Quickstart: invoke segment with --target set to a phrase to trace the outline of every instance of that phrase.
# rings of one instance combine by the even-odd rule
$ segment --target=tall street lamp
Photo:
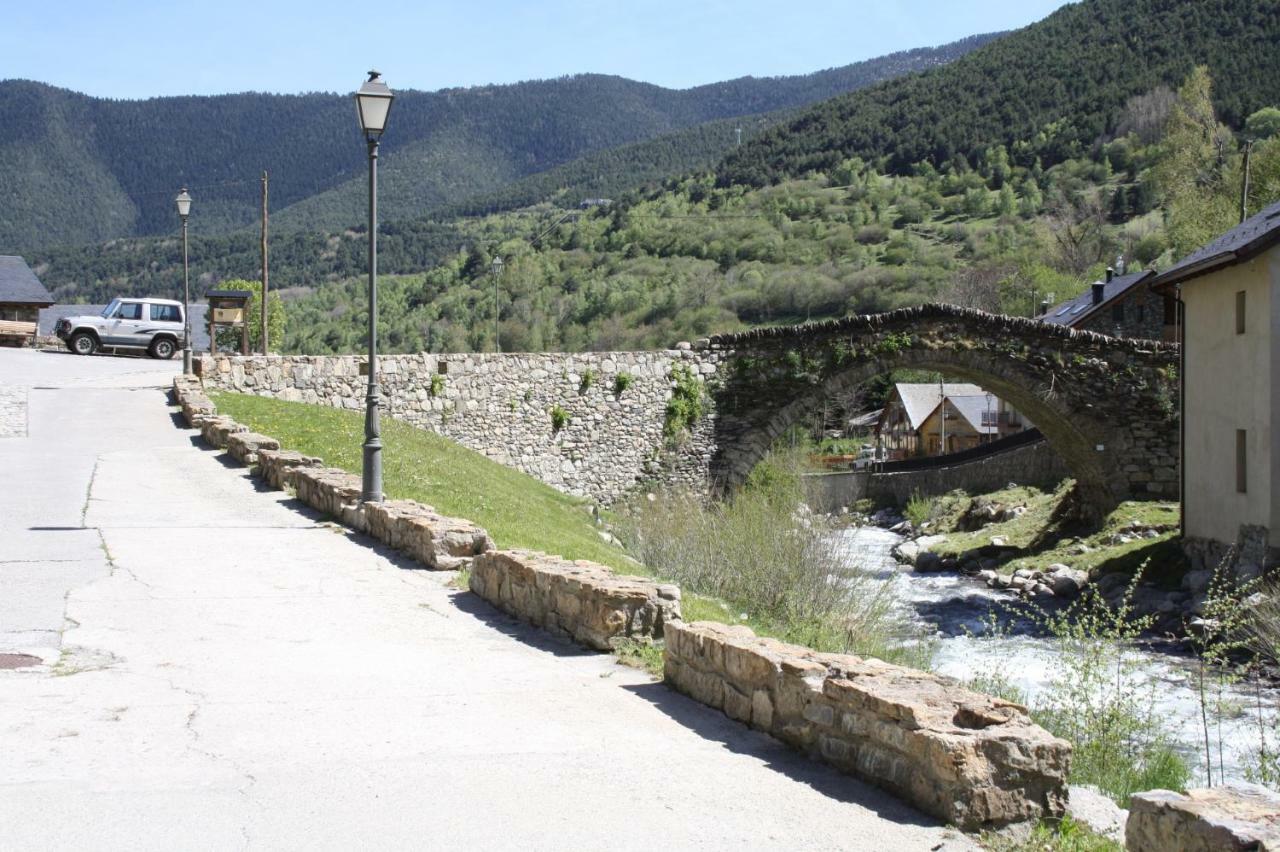
[[[191,326],[189,310],[190,294],[189,282],[188,237],[187,225],[192,199],[184,186],[175,200],[182,227],[182,235],[184,282],[184,299],[183,306],[184,328],[183,359],[183,371],[185,375],[192,375],[193,369],[191,342]]]
[[[365,440],[363,447],[362,502],[377,502],[382,500],[382,469],[379,406],[379,390],[376,359],[377,289],[376,281],[377,257],[376,241],[377,225],[376,211],[377,199],[377,161],[379,141],[385,128],[390,107],[394,97],[390,89],[379,80],[380,72],[371,69],[368,79],[355,94],[360,126],[366,137],[369,164],[368,227],[368,287],[369,307],[368,330],[368,380],[366,401]]]
[[[499,335],[500,329],[499,294],[499,284],[504,265],[504,262],[501,256],[495,256],[491,262],[491,266],[493,277],[494,289],[495,315],[494,319],[495,329],[495,352],[501,352]]]

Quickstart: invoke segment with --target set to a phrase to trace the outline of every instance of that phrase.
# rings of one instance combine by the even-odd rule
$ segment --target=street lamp
[[[394,97],[387,85],[379,80],[380,72],[371,69],[368,79],[355,94],[355,98],[360,126],[366,137],[369,166],[368,224],[368,287],[369,307],[368,330],[368,380],[366,401],[365,440],[363,447],[362,502],[377,502],[382,500],[382,479],[379,398],[376,355],[377,291],[376,285],[377,263],[376,233],[377,229],[377,162],[379,139],[385,128],[390,107]]]
[[[495,256],[491,262],[494,284],[495,308],[495,352],[501,352],[499,335],[500,329],[499,302],[499,282],[504,266],[504,262],[501,256]]]
[[[190,294],[189,283],[188,238],[187,225],[192,199],[184,186],[175,200],[182,227],[183,262],[184,276],[184,301],[183,305],[184,327],[183,360],[183,369],[184,375],[192,375],[193,369],[191,343],[191,325],[189,311]]]

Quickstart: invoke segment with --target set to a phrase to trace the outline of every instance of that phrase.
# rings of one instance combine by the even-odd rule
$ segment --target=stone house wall
[[[1120,297],[1096,312],[1077,325],[1078,329],[1107,335],[1150,340],[1163,340],[1165,333],[1165,311],[1164,296],[1154,292],[1146,284],[1131,287]],[[1119,319],[1116,315],[1117,309],[1123,314]]]

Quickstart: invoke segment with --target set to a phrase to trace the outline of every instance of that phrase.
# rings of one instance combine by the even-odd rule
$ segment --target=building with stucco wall
[[[1274,562],[1280,543],[1280,435],[1272,428],[1280,411],[1280,396],[1274,384],[1280,376],[1280,204],[1274,204],[1172,266],[1152,283],[1158,290],[1180,300],[1184,312],[1182,388],[1183,531],[1190,543],[1207,542],[1223,546],[1240,542],[1244,560]]]

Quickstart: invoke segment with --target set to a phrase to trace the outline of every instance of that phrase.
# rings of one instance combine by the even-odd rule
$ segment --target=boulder
[[[1253,784],[1230,784],[1208,789],[1193,789],[1184,794],[1163,790],[1154,790],[1132,796],[1125,832],[1126,849],[1130,852],[1280,852],[1280,795]]]
[[[1046,576],[1046,580],[1056,597],[1071,598],[1077,596],[1088,582],[1088,574],[1082,570],[1072,569],[1063,566],[1056,566],[1059,570],[1054,571]]]
[[[1110,798],[1099,791],[1096,787],[1073,785],[1068,788],[1069,794],[1067,813],[1074,821],[1085,826],[1094,832],[1119,844],[1124,842],[1125,826],[1130,812],[1121,808]]]
[[[1187,572],[1182,579],[1182,587],[1190,592],[1194,595],[1206,592],[1213,579],[1214,571],[1210,569],[1202,569]]]

